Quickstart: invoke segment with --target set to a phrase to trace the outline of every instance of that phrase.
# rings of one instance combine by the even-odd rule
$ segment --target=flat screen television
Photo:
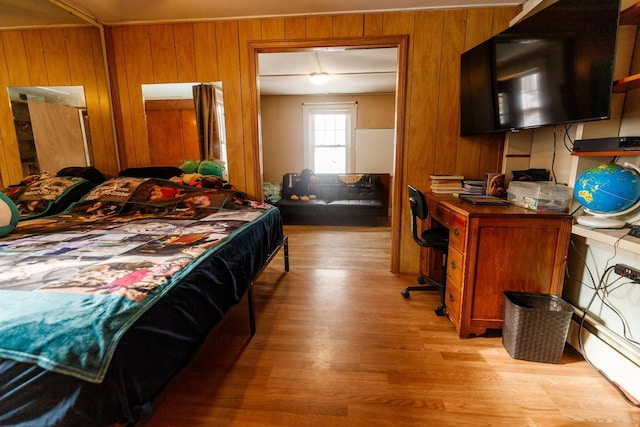
[[[619,15],[619,0],[559,0],[549,6],[484,42],[464,52],[461,56],[460,112],[461,116],[460,135],[467,135],[525,129],[552,125],[609,119]]]

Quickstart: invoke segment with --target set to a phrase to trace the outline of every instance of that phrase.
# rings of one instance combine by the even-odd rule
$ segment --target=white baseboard
[[[582,331],[582,342],[584,349],[580,348],[578,337],[580,319],[582,311],[574,307],[575,315],[571,321],[567,342],[579,352],[584,352],[593,365],[615,383],[629,396],[640,402],[640,349],[610,330],[590,316],[586,317]]]

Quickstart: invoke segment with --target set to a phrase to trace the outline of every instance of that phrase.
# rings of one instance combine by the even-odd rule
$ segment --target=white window
[[[316,173],[344,173],[355,172],[355,131],[357,103],[326,103],[318,103],[316,104],[303,104],[305,155],[305,167],[311,169]]]

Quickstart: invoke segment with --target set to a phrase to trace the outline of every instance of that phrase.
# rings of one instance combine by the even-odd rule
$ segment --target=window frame
[[[305,103],[302,105],[303,115],[303,132],[304,154],[304,167],[315,171],[315,150],[316,146],[314,142],[313,129],[311,125],[311,121],[314,115],[318,113],[328,113],[332,112],[339,113],[346,113],[347,123],[347,130],[345,136],[345,173],[354,173],[356,160],[356,144],[357,102],[328,102],[324,103]]]

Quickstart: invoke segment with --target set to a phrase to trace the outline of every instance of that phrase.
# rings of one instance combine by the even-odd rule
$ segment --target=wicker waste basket
[[[549,363],[560,363],[563,353],[573,311],[572,306],[557,296],[548,294],[510,291],[505,291],[504,318],[502,333],[502,344],[512,358]]]

